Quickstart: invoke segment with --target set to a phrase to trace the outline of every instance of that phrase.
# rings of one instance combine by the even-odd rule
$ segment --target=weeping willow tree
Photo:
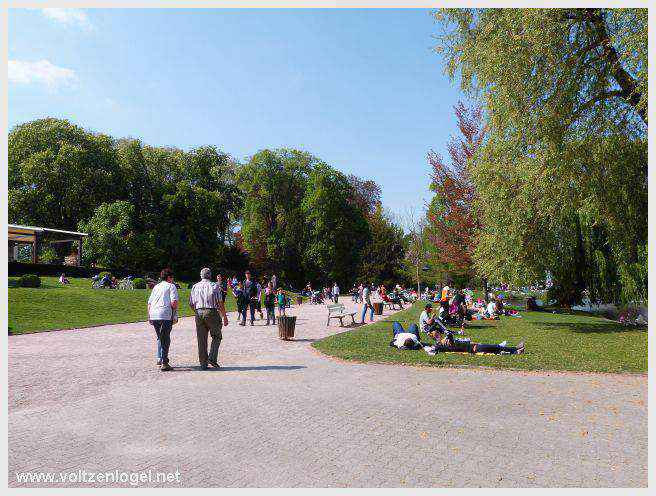
[[[579,300],[583,288],[589,291],[592,298],[607,301],[646,300],[647,202],[647,11],[638,9],[452,9],[435,12],[442,29],[436,49],[445,59],[447,71],[452,78],[460,79],[464,91],[483,102],[489,134],[470,164],[472,179],[477,189],[477,208],[482,227],[477,235],[474,259],[478,272],[494,280],[523,284],[542,280],[548,270],[553,276],[558,298],[569,303]]]

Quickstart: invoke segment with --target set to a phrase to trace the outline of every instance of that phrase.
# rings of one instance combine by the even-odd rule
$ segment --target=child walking
[[[285,308],[285,296],[283,293],[281,288],[278,288],[277,293],[278,314],[279,318],[280,316],[284,316],[286,315]]]

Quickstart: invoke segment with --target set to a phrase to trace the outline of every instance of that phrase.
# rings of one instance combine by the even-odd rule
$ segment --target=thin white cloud
[[[77,9],[53,8],[44,8],[40,10],[44,15],[50,19],[65,25],[72,26],[77,26],[87,30],[94,29],[87,15],[83,10]]]
[[[8,65],[8,77],[10,82],[22,84],[43,84],[50,88],[63,85],[68,85],[75,82],[77,78],[75,72],[70,69],[57,66],[46,60],[34,61],[9,60]]]

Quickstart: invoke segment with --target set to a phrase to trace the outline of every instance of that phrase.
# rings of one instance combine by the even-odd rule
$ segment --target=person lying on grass
[[[406,331],[399,322],[395,321],[393,324],[393,338],[389,345],[402,350],[405,349],[410,349],[414,350],[422,348],[423,346],[420,340],[419,330],[416,324],[411,324]]]
[[[433,314],[431,304],[427,304],[421,315],[419,324],[421,331],[431,337],[435,340],[435,344],[431,350],[435,352],[461,352],[480,353],[503,354],[520,354],[524,352],[524,341],[520,342],[517,347],[512,347],[508,346],[506,341],[498,344],[473,343],[468,338],[460,339],[454,337],[454,332],[450,330],[438,319]],[[458,334],[462,334],[461,330]]]

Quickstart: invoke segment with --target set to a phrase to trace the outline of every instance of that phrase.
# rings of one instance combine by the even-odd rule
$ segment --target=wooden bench
[[[327,326],[329,326],[331,319],[339,319],[340,323],[340,326],[343,326],[343,318],[349,316],[352,318],[353,324],[355,324],[354,316],[356,312],[346,312],[344,304],[331,304],[327,305],[328,313]]]

